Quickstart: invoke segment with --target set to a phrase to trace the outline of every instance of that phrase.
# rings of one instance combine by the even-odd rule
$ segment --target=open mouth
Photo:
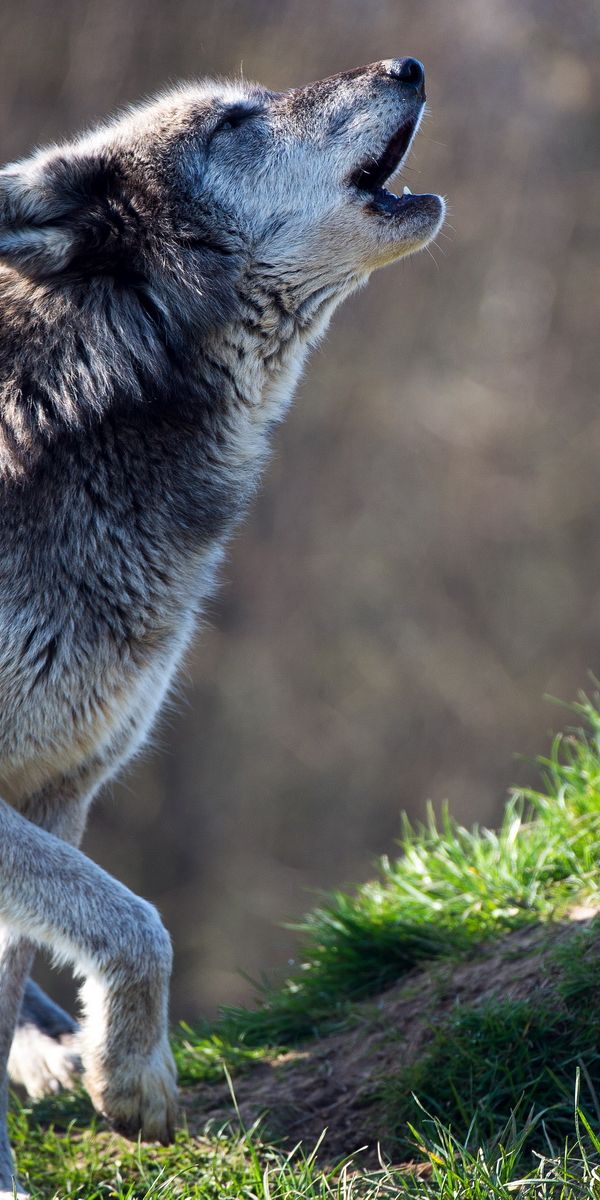
[[[399,196],[384,187],[385,182],[394,174],[407,154],[418,125],[418,119],[413,118],[405,121],[392,136],[378,158],[371,157],[353,171],[348,182],[362,193],[369,202],[369,206],[384,214],[399,214],[405,208],[409,207],[418,197],[414,197],[406,186],[403,195]]]

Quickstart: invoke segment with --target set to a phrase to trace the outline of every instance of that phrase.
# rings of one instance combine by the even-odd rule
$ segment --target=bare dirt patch
[[[375,1159],[378,1141],[385,1143],[378,1092],[382,1080],[401,1075],[429,1046],[432,1035],[458,1006],[473,1007],[490,1000],[525,1000],[535,995],[551,997],[558,979],[551,951],[588,925],[596,912],[589,908],[575,910],[560,924],[530,926],[480,948],[476,955],[460,962],[438,961],[426,970],[415,970],[380,996],[358,1006],[350,1029],[302,1044],[299,1048],[255,1066],[234,1078],[235,1101],[246,1129],[263,1117],[270,1137],[279,1138],[289,1145],[301,1141],[309,1151],[327,1128],[323,1152],[332,1161],[366,1146],[364,1163]],[[213,1127],[238,1122],[227,1082],[203,1085],[184,1091],[182,1102],[190,1133],[201,1134],[209,1123]]]

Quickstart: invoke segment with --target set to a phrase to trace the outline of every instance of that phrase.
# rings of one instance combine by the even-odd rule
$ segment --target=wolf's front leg
[[[13,1200],[15,1193],[20,1198],[25,1198],[26,1194],[18,1185],[6,1125],[8,1097],[8,1084],[6,1066],[18,1012],[21,1004],[24,987],[33,956],[33,948],[30,942],[26,941],[0,921],[0,1200]]]
[[[48,946],[87,978],[82,992],[85,1014],[80,1036],[85,1084],[97,1109],[122,1133],[167,1142],[173,1137],[176,1106],[175,1069],[167,1038],[168,987],[172,956],[170,940],[155,909],[112,878],[78,850],[33,824],[0,800],[0,917],[37,943]]]
[[[3,1092],[0,1102],[0,1200],[16,1200],[28,1200],[28,1194],[22,1188],[14,1171],[14,1165],[12,1153],[9,1142],[6,1124],[7,1096],[6,1084],[4,1085]]]

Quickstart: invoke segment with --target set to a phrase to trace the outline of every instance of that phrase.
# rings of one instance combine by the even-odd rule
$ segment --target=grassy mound
[[[600,1198],[600,848],[600,713],[585,699],[575,708],[583,728],[557,739],[542,766],[542,788],[511,796],[500,831],[459,828],[446,813],[438,826],[431,813],[424,829],[404,829],[399,858],[381,861],[378,879],[351,894],[334,894],[300,926],[300,964],[293,974],[263,990],[256,1010],[227,1009],[215,1025],[175,1036],[187,1126],[172,1148],[133,1147],[96,1125],[81,1095],[13,1111],[13,1135],[20,1163],[35,1197],[135,1200],[164,1198],[274,1198],[419,1196],[431,1200]]]

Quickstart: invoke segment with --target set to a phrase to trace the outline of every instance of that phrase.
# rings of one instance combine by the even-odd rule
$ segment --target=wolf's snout
[[[423,65],[419,60],[410,57],[389,60],[384,64],[387,74],[394,79],[413,88],[419,96],[424,96],[424,89],[425,73]]]

